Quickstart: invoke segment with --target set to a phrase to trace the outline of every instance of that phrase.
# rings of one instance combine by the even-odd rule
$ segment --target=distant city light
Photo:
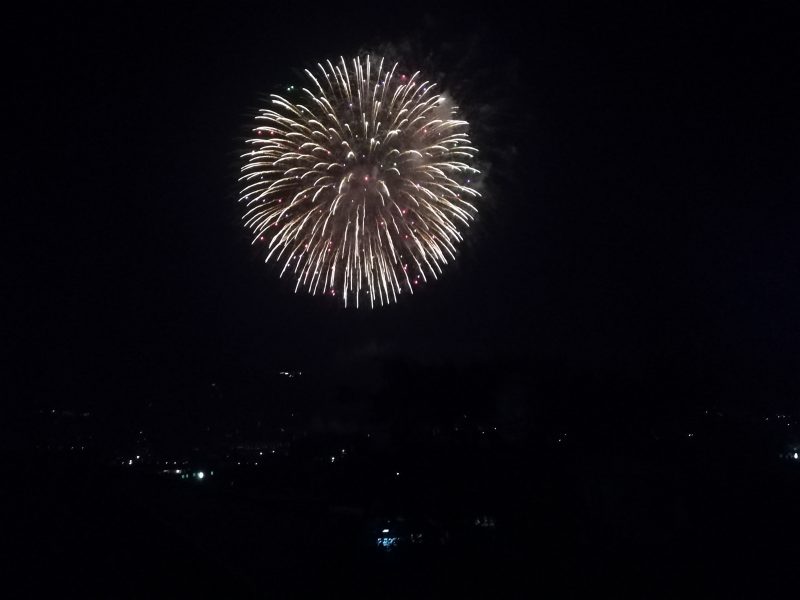
[[[382,533],[388,533],[389,531],[389,529],[388,528],[384,528],[383,530],[382,528]]]
[[[793,457],[796,460],[798,460],[799,457],[798,452],[794,452]]]
[[[205,477],[204,472],[201,471],[197,473],[197,478],[202,480]]]
[[[397,545],[398,538],[394,537],[379,537],[377,540],[377,545],[388,550]]]

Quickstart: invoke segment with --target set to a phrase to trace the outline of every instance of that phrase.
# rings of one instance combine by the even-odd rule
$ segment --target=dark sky
[[[15,303],[10,315],[11,385],[23,398],[141,397],[141,392],[253,371],[341,364],[359,356],[385,352],[429,361],[551,361],[642,377],[719,381],[722,389],[768,390],[764,394],[784,401],[800,394],[800,208],[797,21],[780,12],[669,8],[593,9],[466,10],[372,2],[351,10],[346,2],[321,12],[293,2],[276,12],[264,1],[245,8],[139,9],[132,3],[96,12],[32,11],[15,19],[11,68],[12,127],[22,135],[8,151],[21,159],[6,200],[10,271],[4,283]],[[489,168],[485,208],[460,258],[441,281],[387,309],[347,311],[328,299],[298,295],[253,253],[240,224],[236,195],[237,158],[244,129],[260,98],[311,62],[388,44],[446,78],[474,126],[474,137]]]

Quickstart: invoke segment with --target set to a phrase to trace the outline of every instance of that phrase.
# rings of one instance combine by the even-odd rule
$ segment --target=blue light
[[[387,550],[389,550],[397,545],[398,538],[394,537],[378,537],[377,540],[377,545]]]

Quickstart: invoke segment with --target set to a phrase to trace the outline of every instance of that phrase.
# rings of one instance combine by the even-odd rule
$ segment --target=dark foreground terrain
[[[321,452],[278,456],[254,465],[221,464],[199,480],[197,466],[185,465],[186,478],[162,473],[158,465],[112,465],[87,457],[43,453],[23,458],[3,477],[3,495],[10,501],[3,537],[6,584],[17,590],[11,597],[353,598],[488,597],[620,597],[792,597],[798,569],[800,463],[768,439],[737,430],[710,427],[664,440],[559,439],[513,444],[487,434],[375,447],[342,440],[349,452],[329,461]]]

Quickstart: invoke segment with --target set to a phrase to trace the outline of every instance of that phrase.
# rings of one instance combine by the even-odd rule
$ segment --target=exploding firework
[[[441,275],[443,266],[455,258],[462,231],[478,213],[474,203],[481,195],[471,185],[480,172],[472,164],[477,151],[468,138],[468,121],[457,119],[457,109],[446,95],[436,92],[436,84],[423,80],[419,72],[407,75],[396,64],[384,70],[384,60],[367,57],[318,65],[319,71],[304,70],[311,84],[298,90],[288,87],[286,95],[271,94],[271,108],[260,109],[253,132],[258,136],[247,141],[253,148],[243,156],[240,201],[246,208],[243,220],[253,235],[253,243],[265,245],[266,258],[281,265],[281,276],[290,273],[296,280],[295,290],[340,296],[346,306],[367,301],[372,306],[395,302],[400,294]]]

